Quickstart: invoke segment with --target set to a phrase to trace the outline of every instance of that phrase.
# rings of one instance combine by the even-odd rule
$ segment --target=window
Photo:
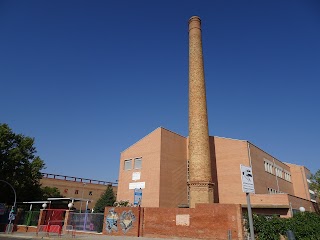
[[[141,169],[142,167],[142,158],[135,158],[134,163],[134,169]]]
[[[89,195],[92,196],[93,194],[93,192],[91,191],[89,191]]]
[[[289,172],[285,171],[284,172],[284,179],[290,182],[291,182],[291,174]]]
[[[79,190],[75,190],[75,194],[79,194]]]
[[[268,161],[270,160],[264,159],[264,163],[265,171],[270,173],[273,174],[273,166],[272,162]]]
[[[130,158],[129,160],[125,160],[124,163],[124,170],[131,170],[132,168],[132,161]]]
[[[270,188],[268,188],[269,195],[270,194],[277,194],[277,190]]]
[[[283,178],[283,169],[281,167],[275,166],[275,170],[277,178],[278,177]]]

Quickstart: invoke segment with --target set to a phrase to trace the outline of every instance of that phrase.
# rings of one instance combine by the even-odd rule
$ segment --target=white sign
[[[139,172],[133,172],[132,175],[132,180],[137,181],[135,180],[140,180],[141,173]]]
[[[253,168],[245,166],[241,164],[240,165],[241,174],[242,184],[242,188],[243,192],[248,193],[255,193],[253,178],[252,169]]]
[[[133,183],[129,183],[129,189],[137,189],[135,188],[141,189],[139,188],[144,189],[145,187],[145,182],[135,182]]]
[[[191,225],[190,224],[190,215],[188,214],[183,214],[179,215],[176,215],[176,225],[187,226]]]

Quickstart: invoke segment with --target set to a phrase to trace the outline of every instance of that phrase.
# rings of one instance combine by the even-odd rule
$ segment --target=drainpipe
[[[277,171],[276,170],[274,158],[272,157],[275,170],[276,181],[277,185],[277,189],[278,193],[280,192],[278,180]]]

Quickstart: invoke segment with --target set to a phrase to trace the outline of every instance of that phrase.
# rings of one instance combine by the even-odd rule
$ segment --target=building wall
[[[187,193],[187,150],[187,140],[186,138],[168,130],[161,128],[161,146],[160,179],[160,200],[159,207],[177,207],[182,204],[188,204]]]
[[[246,166],[250,166],[248,155],[247,145],[246,141],[223,138],[218,137],[214,137],[215,147],[215,153],[217,172],[217,180],[219,195],[219,203],[229,204],[231,203],[240,204],[244,204],[246,201],[245,193],[242,192],[242,188],[240,168],[240,163]]]
[[[294,191],[293,195],[298,196],[298,197],[310,200],[310,196],[309,189],[307,181],[307,174],[310,174],[310,171],[303,166],[301,166],[293,164],[288,164],[290,167],[291,172],[292,176],[292,180]]]
[[[294,194],[292,181],[285,180],[285,172],[290,172],[290,167],[270,155],[254,145],[249,143],[250,152],[252,167],[253,177],[254,175],[255,193],[258,194],[268,194],[270,189],[278,191],[275,193],[283,193]],[[270,163],[272,168],[272,172],[265,171],[265,162]],[[282,178],[279,173],[277,177],[275,168],[277,168],[280,170],[282,169]]]
[[[252,166],[255,189],[255,194],[251,194],[256,209],[266,208],[270,212],[277,214],[277,209],[282,209],[280,215],[287,216],[290,207],[293,203],[301,201],[296,199],[291,203],[286,196],[296,196],[307,201],[310,199],[309,191],[307,182],[306,177],[309,173],[307,169],[303,167],[284,163],[247,141],[217,137],[210,137],[210,151],[212,166],[212,178],[214,185],[214,202],[225,204],[239,204],[246,206],[246,195],[242,190],[242,186],[240,168],[240,164],[247,166]],[[170,131],[162,128],[158,128],[141,140],[121,153],[119,179],[118,200],[123,199],[127,199],[133,202],[133,190],[128,190],[129,182],[133,182],[131,173],[138,170],[124,171],[123,166],[124,160],[129,158],[142,157],[143,161],[140,181],[145,182],[146,187],[143,191],[143,195],[142,206],[149,207],[177,207],[178,205],[187,203],[187,187],[186,187],[188,172],[187,173],[188,153],[188,139]],[[270,164],[272,171],[270,172],[266,170],[266,161]],[[310,209],[309,205],[304,202],[308,211]]]
[[[52,177],[61,175],[55,175],[51,174],[51,177],[43,177],[41,180],[42,187],[48,186],[49,187],[54,187],[58,188],[62,196],[66,197],[75,198],[80,198],[89,199],[92,201],[88,204],[88,208],[93,209],[97,201],[105,191],[109,185],[92,183],[86,182],[82,182],[78,180],[82,178],[73,178],[76,180],[71,180],[57,179]],[[74,206],[76,209],[80,209],[80,202],[75,202]],[[116,197],[117,191],[117,186],[112,186]],[[84,210],[86,204],[84,201],[82,204],[82,210]],[[90,191],[91,193],[93,195],[90,195]]]
[[[161,137],[162,128],[158,128],[152,132],[148,135],[121,153],[120,161],[119,176],[118,189],[117,200],[129,200],[130,204],[134,202],[134,189],[129,189],[129,184],[131,183],[140,182],[145,183],[145,187],[142,191],[142,199],[141,206],[146,207],[159,207],[160,203],[160,159]],[[133,169],[133,165],[130,170],[124,170],[124,164],[125,160],[134,159],[140,157],[141,157],[142,161],[142,165],[141,169]],[[132,180],[133,173],[140,173],[140,179],[136,180]]]
[[[195,208],[115,208],[111,209],[106,207],[105,214],[105,219],[108,218],[109,211],[111,210],[113,216],[118,216],[117,227],[117,231],[106,231],[106,222],[104,222],[103,235],[124,236],[160,237],[169,238],[171,237],[205,239],[228,239],[228,229],[233,237],[230,239],[243,239],[242,212],[240,205],[214,204],[197,204]],[[132,222],[131,228],[128,229],[125,234],[121,229],[126,225],[121,223],[119,216],[124,215],[128,216],[130,210],[136,218],[134,219],[130,218],[125,219]]]

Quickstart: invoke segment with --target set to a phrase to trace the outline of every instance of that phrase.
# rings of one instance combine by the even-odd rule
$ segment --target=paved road
[[[11,234],[0,233],[0,240],[41,240],[39,239],[48,240],[78,240],[76,239],[83,240],[161,240],[165,238],[157,238],[137,237],[117,236],[97,235],[76,235],[75,239],[70,237],[71,236],[62,236],[61,238],[52,236],[50,236],[50,238],[41,236],[37,237],[36,238],[35,233],[23,233],[13,232],[15,233]],[[164,240],[177,240],[179,239],[188,240],[188,238],[167,238]],[[195,240],[197,239],[193,239],[191,240]]]

